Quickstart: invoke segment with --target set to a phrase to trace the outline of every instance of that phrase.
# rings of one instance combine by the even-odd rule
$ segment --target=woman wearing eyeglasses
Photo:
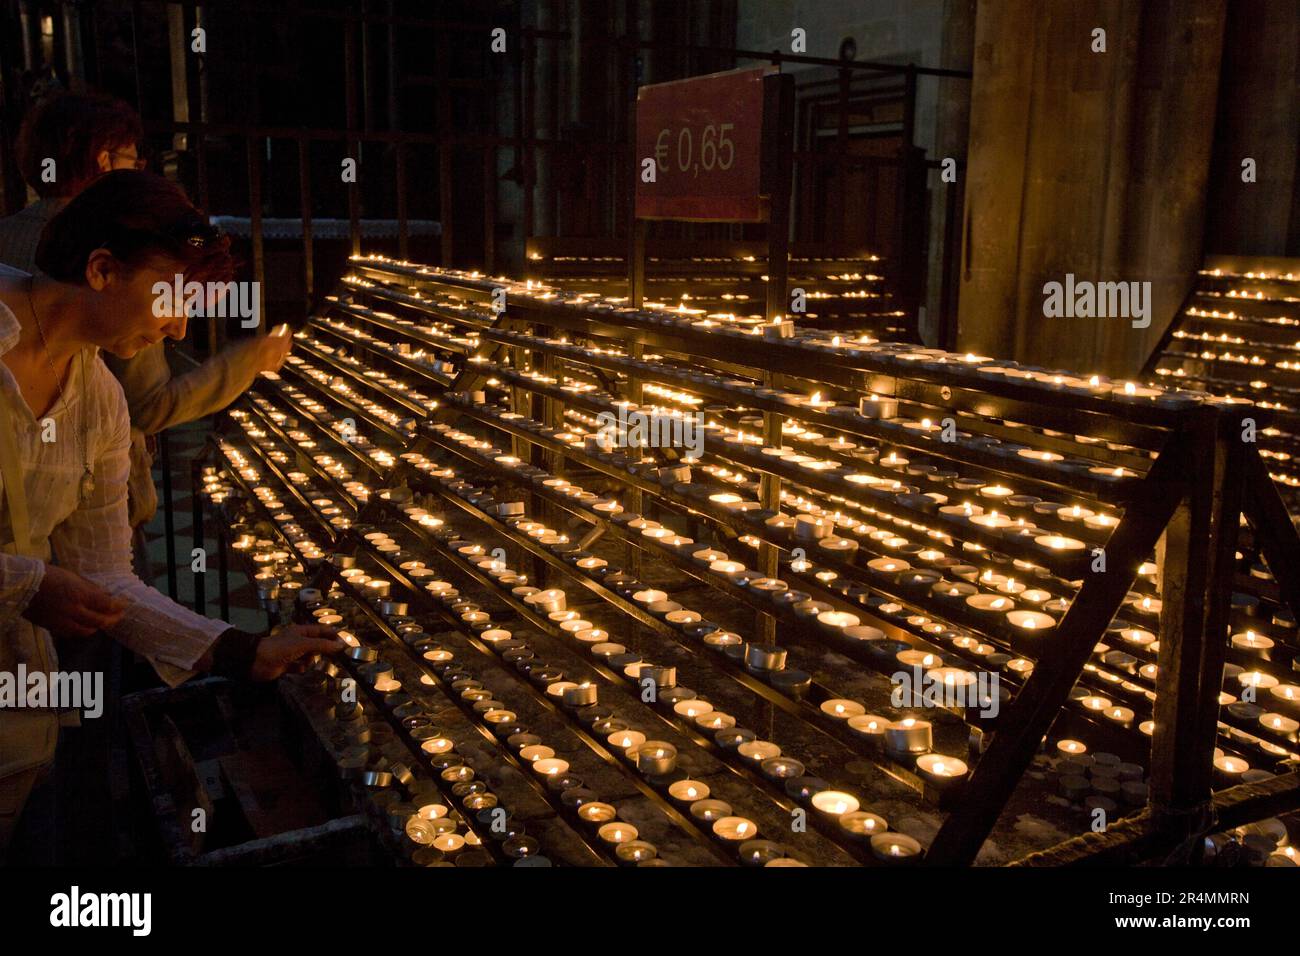
[[[342,645],[327,627],[292,627],[268,636],[247,634],[189,611],[142,583],[131,568],[131,531],[127,514],[127,483],[130,470],[131,422],[121,388],[97,354],[99,349],[125,360],[167,337],[181,339],[187,326],[184,314],[156,314],[154,286],[182,274],[187,281],[225,281],[232,271],[226,243],[173,185],[147,172],[120,171],[104,175],[77,195],[47,226],[36,254],[36,276],[8,268],[0,276],[0,578],[0,675],[57,671],[52,635],[84,638],[100,630],[147,658],[165,681],[174,685],[201,671],[254,679],[273,679],[302,657],[341,650]],[[0,855],[8,842],[31,787],[53,758],[60,716],[53,711],[0,702]]]

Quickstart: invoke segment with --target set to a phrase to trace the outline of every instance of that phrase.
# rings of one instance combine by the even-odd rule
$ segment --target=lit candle
[[[712,828],[714,834],[722,840],[736,844],[754,839],[758,833],[758,825],[751,820],[738,816],[726,816],[714,821]]]
[[[540,760],[554,757],[555,752],[551,747],[540,744],[535,744],[523,747],[519,753],[521,758],[531,763]]]
[[[1274,642],[1269,638],[1252,630],[1248,630],[1244,633],[1232,634],[1231,643],[1234,649],[1255,654],[1260,654],[1273,648]]]
[[[921,846],[916,840],[903,834],[891,832],[873,834],[870,839],[873,856],[880,862],[899,864],[913,863],[918,860],[921,852]]]
[[[598,831],[599,838],[607,844],[616,845],[629,842],[636,839],[638,835],[637,829],[630,824],[622,822],[609,822],[601,826]],[[590,807],[594,804],[588,804],[579,810],[580,816],[584,807]]]
[[[1225,779],[1235,783],[1250,767],[1249,763],[1243,759],[1227,755],[1215,756],[1214,765],[1217,772]]]
[[[1056,624],[1056,620],[1051,616],[1038,611],[1026,610],[1017,610],[1006,613],[1007,619],[1012,625],[1024,631],[1035,631],[1053,628]]]
[[[1004,613],[1015,607],[1014,602],[1008,597],[997,595],[992,595],[980,593],[971,595],[966,600],[966,604],[977,611],[993,613]]]
[[[896,754],[919,754],[927,752],[932,748],[932,725],[927,721],[908,717],[903,719],[889,723],[885,730],[885,742],[888,749]]]
[[[582,804],[578,809],[578,816],[584,821],[590,823],[603,823],[614,820],[617,810],[610,804],[597,801],[592,801]]]
[[[857,626],[860,622],[859,617],[851,613],[834,611],[824,611],[817,615],[818,623],[829,630],[835,631],[850,627]]]
[[[548,777],[561,775],[568,772],[570,764],[563,759],[551,757],[539,759],[532,763],[532,768],[539,776]]]
[[[607,736],[607,741],[614,747],[626,752],[634,751],[626,754],[630,757],[635,757],[635,749],[640,747],[646,740],[645,734],[635,730],[619,730],[611,733]]]
[[[709,786],[703,782],[689,779],[676,780],[668,787],[669,796],[681,803],[690,803],[708,798],[711,792]]]
[[[1054,551],[1071,551],[1084,549],[1085,543],[1077,539],[1059,535],[1046,535],[1033,538],[1036,544]]]
[[[820,710],[825,714],[836,719],[845,720],[865,714],[865,707],[855,701],[846,699],[829,699],[820,703]]]
[[[959,759],[939,754],[930,753],[921,755],[917,759],[917,770],[926,781],[938,787],[948,786],[964,777],[968,770],[966,763]]]
[[[641,773],[652,776],[661,776],[672,772],[676,765],[677,749],[670,744],[662,741],[647,741],[638,748],[635,753],[637,768]]]
[[[844,792],[832,790],[824,790],[813,795],[811,802],[814,808],[823,814],[838,818],[844,814],[857,811],[860,806],[859,800],[850,794]]]
[[[1276,733],[1288,736],[1295,735],[1300,728],[1300,723],[1296,720],[1277,713],[1265,713],[1259,717],[1259,722],[1263,727]]]

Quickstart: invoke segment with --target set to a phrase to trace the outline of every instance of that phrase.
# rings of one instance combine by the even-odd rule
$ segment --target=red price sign
[[[764,105],[763,77],[773,71],[765,66],[643,87],[638,90],[636,125],[637,156],[636,211],[637,218],[758,222],[767,219],[767,206],[762,194],[761,169]]]

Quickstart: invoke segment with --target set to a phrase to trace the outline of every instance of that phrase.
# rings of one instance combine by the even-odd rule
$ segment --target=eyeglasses
[[[123,242],[130,246],[138,246],[142,241],[155,240],[173,248],[188,246],[198,249],[204,249],[223,240],[226,236],[221,229],[204,219],[198,216],[191,218],[186,218],[162,230],[148,230],[123,227],[112,229],[103,244],[110,248],[119,242]]]
[[[183,222],[175,227],[167,230],[163,234],[173,242],[202,249],[222,239],[225,235],[220,228],[209,222],[201,219]]]
[[[109,155],[112,159],[119,160],[125,160],[132,163],[134,169],[138,171],[143,170],[147,167],[147,160],[137,155],[133,155],[122,150],[109,151]]]

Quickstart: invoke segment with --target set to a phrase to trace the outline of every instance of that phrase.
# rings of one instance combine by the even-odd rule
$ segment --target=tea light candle
[[[980,593],[971,595],[966,600],[966,604],[977,611],[988,613],[1005,613],[1016,606],[1010,598],[1003,596]]]
[[[890,721],[884,717],[872,714],[860,714],[848,718],[847,725],[856,736],[877,743],[883,740],[885,731]]]
[[[884,818],[874,813],[858,810],[841,815],[838,821],[840,829],[851,838],[856,841],[868,842],[871,836],[888,831],[888,823]]]
[[[1087,745],[1080,741],[1071,739],[1060,739],[1055,746],[1059,756],[1075,756],[1087,752]]]
[[[681,803],[691,803],[708,798],[711,791],[708,785],[700,781],[688,779],[676,780],[669,785],[668,792],[673,799]]]
[[[885,729],[885,741],[887,749],[898,754],[919,754],[927,752],[932,749],[932,726],[930,722],[910,717],[889,723]]]
[[[454,854],[463,849],[466,843],[465,838],[455,833],[443,833],[436,836],[432,842],[432,846],[437,849],[448,855]]]
[[[702,729],[715,732],[732,728],[736,723],[735,716],[714,710],[698,716],[694,719],[695,725]]]
[[[1294,736],[1300,729],[1300,723],[1296,720],[1277,713],[1264,713],[1258,719],[1260,724],[1265,728],[1279,734],[1287,736]]]
[[[559,758],[550,757],[536,760],[532,762],[532,768],[540,777],[553,777],[567,773],[570,765],[567,761]]]
[[[603,824],[598,830],[598,835],[601,840],[612,846],[616,846],[638,839],[638,830],[630,824],[619,821],[613,821]],[[598,804],[587,804],[579,810],[579,815],[583,816],[583,811],[589,807],[598,806]]]
[[[765,760],[781,756],[781,750],[779,746],[769,741],[757,740],[752,740],[740,744],[737,751],[743,758],[753,765],[758,766]]]
[[[1243,759],[1227,755],[1215,756],[1214,767],[1223,779],[1231,783],[1237,782],[1244,773],[1251,768],[1249,763]]]
[[[690,805],[690,812],[693,817],[704,822],[712,823],[732,815],[732,805],[720,799],[698,799]]]
[[[592,800],[577,807],[577,817],[588,823],[605,823],[617,817],[617,810],[609,804],[604,804],[597,800]],[[630,835],[628,839],[634,839]]]
[[[1300,685],[1286,684],[1279,684],[1268,689],[1269,693],[1276,703],[1284,705],[1293,710],[1300,708]]]
[[[730,843],[738,844],[754,839],[758,833],[758,825],[751,820],[738,816],[725,816],[713,821],[712,832],[719,838]]]
[[[988,514],[975,516],[970,518],[971,525],[972,524],[997,530],[1009,527],[1014,523],[1010,518],[994,510]]]
[[[744,564],[740,562],[727,560],[713,561],[709,566],[710,571],[716,573],[733,580],[739,576],[747,570]]]
[[[859,800],[850,794],[844,792],[832,790],[825,790],[814,794],[811,801],[814,808],[820,812],[830,817],[839,818],[844,814],[858,811],[860,804]]]
[[[866,567],[876,571],[893,574],[902,571],[910,570],[911,566],[907,561],[897,558],[882,557],[869,560]]]
[[[565,706],[572,707],[588,706],[597,703],[598,697],[598,687],[595,683],[586,682],[563,689],[562,701]]]
[[[1261,655],[1274,647],[1274,641],[1267,637],[1252,630],[1248,630],[1244,633],[1232,634],[1231,639],[1231,644],[1234,649],[1252,654]]]
[[[1080,540],[1060,535],[1042,535],[1034,538],[1034,542],[1040,546],[1055,551],[1073,551],[1085,549],[1085,543]]]
[[[635,758],[635,750],[641,746],[646,740],[645,734],[635,730],[626,729],[611,732],[606,739],[613,747],[623,750],[631,758]]]
[[[1051,616],[1038,611],[1026,610],[1015,610],[1007,613],[1006,617],[1012,625],[1024,631],[1038,631],[1053,628],[1056,624],[1056,620]]]
[[[833,718],[846,721],[852,718],[865,714],[865,707],[855,701],[846,699],[828,699],[820,704],[821,712]]]
[[[714,709],[712,704],[707,701],[695,698],[677,701],[673,706],[673,710],[677,714],[692,720],[699,716],[710,713]]]
[[[1121,706],[1113,706],[1104,710],[1104,716],[1108,719],[1123,726],[1129,726],[1135,718],[1135,713],[1132,709]]]
[[[916,840],[903,834],[891,832],[872,834],[870,841],[873,856],[880,862],[896,864],[914,863],[920,858],[921,846]]]
[[[928,753],[917,757],[917,770],[926,781],[938,787],[950,786],[955,782],[960,780],[967,774],[968,768],[965,762],[959,759],[938,754]]]
[[[941,667],[943,662],[941,657],[930,653],[913,649],[897,652],[896,659],[902,665],[908,667],[918,667],[928,669]]]
[[[635,753],[637,768],[641,773],[652,776],[661,776],[672,772],[676,765],[677,751],[675,747],[668,743],[661,741],[648,741],[640,746]]]
[[[856,626],[860,623],[860,618],[852,613],[835,611],[825,611],[817,614],[817,620],[820,625],[833,632]]]

